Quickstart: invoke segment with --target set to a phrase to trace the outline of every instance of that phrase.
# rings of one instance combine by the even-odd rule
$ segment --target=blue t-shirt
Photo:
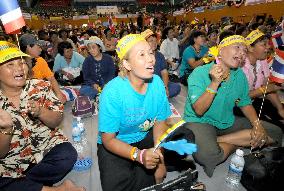
[[[162,53],[161,53],[158,51],[157,50],[155,54],[156,62],[154,68],[154,74],[155,74],[159,76],[161,77],[159,78],[162,78],[161,73],[161,71],[164,71],[162,70],[167,69],[167,64],[165,58]]]
[[[56,72],[63,69],[63,68],[67,68],[69,67],[74,68],[78,68],[82,69],[82,66],[85,59],[83,56],[78,53],[74,51],[73,52],[73,56],[72,54],[71,62],[68,64],[65,58],[58,53],[56,56],[54,61],[53,72]]]
[[[155,121],[162,121],[167,119],[171,115],[171,111],[162,80],[156,75],[154,75],[152,81],[148,83],[148,86],[145,94],[139,94],[133,89],[128,79],[119,76],[110,81],[105,87],[100,97],[99,114],[99,125],[98,143],[101,144],[101,132],[110,133],[116,133],[116,138],[129,144],[138,142],[145,138],[146,134],[153,126]]]
[[[200,60],[208,51],[209,50],[207,46],[201,46],[200,52],[198,55],[193,47],[194,46],[189,46],[184,50],[181,63],[180,72],[180,76],[184,76],[186,71],[191,69],[190,65],[188,64],[188,60],[191,59]]]

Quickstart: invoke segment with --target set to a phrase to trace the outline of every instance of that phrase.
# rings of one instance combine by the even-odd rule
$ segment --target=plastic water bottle
[[[81,117],[77,117],[77,125],[81,133],[81,136],[82,142],[85,146],[87,143],[86,131],[84,125],[84,124],[81,119]]]
[[[81,140],[81,131],[79,127],[78,126],[77,120],[73,120],[72,125],[72,138],[74,142],[77,141]]]
[[[243,157],[244,153],[241,149],[237,149],[234,155],[233,155],[231,159],[229,168],[228,173],[226,180],[227,185],[228,185],[235,188],[239,186],[245,162]]]

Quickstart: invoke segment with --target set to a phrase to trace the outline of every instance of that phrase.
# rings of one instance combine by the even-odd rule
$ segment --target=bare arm
[[[277,93],[271,93],[267,95],[267,99],[270,100],[270,101],[273,105],[276,109],[277,107],[278,112],[279,111],[284,109],[283,106],[283,104],[281,102]]]
[[[5,135],[6,133],[13,132],[13,127],[12,129],[13,124],[11,115],[7,112],[1,109],[0,110],[0,159],[5,157],[8,152],[10,149],[10,145],[12,137],[12,135]]]
[[[168,126],[165,121],[158,121],[160,122],[156,122],[154,126],[153,132],[154,146],[158,141],[158,140],[161,136],[162,135],[165,133],[168,128]]]
[[[215,94],[212,94],[206,91],[205,91],[193,105],[193,108],[196,114],[200,116],[202,116],[210,107],[215,97]],[[211,82],[211,83],[208,87],[216,91],[217,91],[219,84],[217,83]]]
[[[193,59],[189,59],[188,62],[188,63],[190,66],[190,67],[194,69],[195,68],[204,64],[204,63],[203,59],[197,60]]]
[[[61,92],[60,87],[59,89],[59,85],[57,81],[54,76],[51,77],[47,79],[50,81],[52,88],[52,89],[59,100],[63,103],[67,102],[66,101],[64,97]]]
[[[161,76],[164,83],[164,85],[166,89],[167,97],[169,93],[168,90],[168,84],[169,80],[168,71],[165,69],[161,71]]]
[[[210,93],[207,91],[205,91],[196,101],[192,106],[194,110],[197,115],[202,116],[210,107],[215,97],[215,94],[211,93]],[[212,79],[212,81],[209,85],[208,88],[210,88],[216,91],[217,91],[218,88],[222,80],[221,78],[223,74],[223,72],[222,68],[218,65],[213,65],[210,71],[210,75]]]

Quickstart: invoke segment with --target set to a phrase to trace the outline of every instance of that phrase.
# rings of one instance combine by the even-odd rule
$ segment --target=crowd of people
[[[76,152],[58,127],[63,117],[63,104],[67,101],[61,93],[60,86],[80,85],[80,93],[94,100],[100,94],[98,125],[98,161],[103,191],[122,190],[138,190],[163,181],[167,171],[167,151],[153,148],[160,137],[168,128],[167,119],[171,114],[169,102],[180,93],[182,87],[188,89],[183,117],[186,123],[179,131],[187,141],[196,143],[199,149],[193,156],[196,162],[203,166],[206,174],[211,177],[216,166],[224,161],[238,147],[262,148],[268,146],[281,146],[283,133],[284,107],[277,92],[283,91],[283,85],[269,81],[269,67],[268,60],[272,58],[276,49],[271,42],[271,35],[282,21],[275,21],[270,17],[266,20],[258,21],[254,18],[248,23],[211,23],[205,20],[193,23],[182,22],[178,24],[160,22],[147,25],[120,24],[114,28],[107,28],[100,25],[87,28],[63,29],[52,30],[48,28],[35,31],[24,29],[19,39],[19,49],[13,38],[4,34],[0,36],[0,172],[0,189],[6,191],[23,190],[36,191],[61,190],[79,191],[84,189],[67,180],[58,186],[52,186],[64,177],[72,168],[77,156]],[[265,96],[264,116],[258,117],[263,96]],[[182,158],[176,157],[176,164]]]

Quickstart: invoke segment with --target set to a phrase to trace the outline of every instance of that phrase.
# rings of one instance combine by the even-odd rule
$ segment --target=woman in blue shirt
[[[101,90],[105,85],[107,83],[115,77],[115,66],[112,57],[102,52],[105,52],[105,48],[103,44],[102,40],[97,37],[91,37],[90,40],[86,40],[84,43],[90,55],[84,61],[82,69],[84,81],[82,86],[80,90],[80,95],[85,95],[90,97],[90,99],[94,99]]]
[[[54,62],[53,71],[55,74],[55,76],[58,81],[61,85],[76,85],[81,84],[83,80],[81,72],[83,62],[84,62],[85,58],[81,55],[73,50],[72,44],[66,41],[63,41],[58,44],[58,53],[55,58]]]
[[[99,127],[98,144],[98,158],[100,173],[102,187],[104,191],[129,191],[138,190],[162,181],[166,173],[166,169],[164,163],[163,155],[159,149],[154,152],[153,147],[160,137],[168,128],[165,121],[171,114],[171,112],[163,83],[161,79],[154,74],[155,56],[149,45],[141,35],[135,34],[131,34],[122,38],[118,43],[116,51],[120,60],[120,75],[109,82],[105,87],[100,97]]]
[[[204,64],[204,62],[202,58],[206,55],[208,51],[208,47],[206,46],[205,45],[205,35],[203,32],[199,31],[193,31],[189,38],[189,42],[190,46],[185,49],[183,53],[182,58],[180,70],[180,74],[181,82],[185,85],[187,85],[187,79],[189,75],[192,71],[195,68]]]

